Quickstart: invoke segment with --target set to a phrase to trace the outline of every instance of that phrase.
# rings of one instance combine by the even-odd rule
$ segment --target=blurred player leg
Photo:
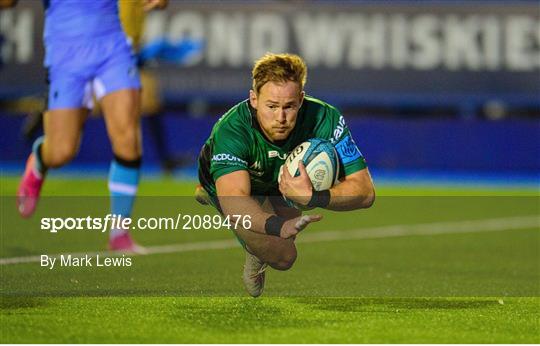
[[[44,119],[44,140],[42,146],[42,153],[43,163],[46,168],[57,168],[71,161],[76,154],[80,144],[82,129],[88,113],[88,109],[83,108],[79,109],[55,109],[45,112]]]
[[[76,154],[79,146],[80,140],[81,129],[87,114],[87,109],[55,109],[45,113],[44,124],[44,136],[40,137],[34,142],[32,152],[28,158],[26,168],[20,183],[17,195],[17,202],[19,213],[24,217],[30,217],[34,212],[37,205],[40,193],[48,168],[54,168],[59,167],[70,161]]]
[[[102,103],[107,129],[112,146],[114,155],[109,174],[109,185],[111,205],[111,213],[125,217],[131,216],[139,181],[142,151],[139,115],[140,105],[140,93],[138,89],[125,89],[115,91],[103,97]],[[136,244],[131,238],[127,230],[113,229],[110,233],[109,246],[110,250],[121,250],[139,253],[143,253],[144,249]]]
[[[109,188],[111,213],[127,218],[131,216],[139,181],[142,153],[142,147],[140,123],[141,86],[139,73],[131,47],[126,40],[126,36],[117,37],[112,51],[108,55],[100,66],[93,82],[95,96],[100,101],[114,157],[109,170]],[[134,242],[126,229],[111,229],[109,240],[109,246],[110,250],[141,253],[146,251]]]
[[[49,55],[54,63],[48,65],[48,79],[49,85],[47,105],[48,109],[44,118],[44,136],[36,140],[33,146],[33,150],[28,160],[27,166],[19,186],[17,202],[18,210],[23,217],[30,217],[35,210],[47,169],[59,167],[70,161],[76,154],[79,146],[82,127],[88,113],[87,104],[92,91],[87,63],[88,59],[84,59],[81,64],[74,56],[76,52],[66,47],[66,50],[56,49],[51,51]]]
[[[148,117],[147,121],[149,133],[152,137],[160,163],[165,173],[171,173],[176,166],[185,162],[178,160],[172,156],[168,147],[161,114],[162,110],[160,96],[159,84],[156,77],[152,75],[151,71],[144,70],[144,61],[140,60],[138,62],[142,88],[141,114]],[[138,0],[130,1],[119,1],[118,6],[120,19],[124,32],[130,40],[135,52],[140,50],[146,14],[145,8],[149,3],[148,1]],[[167,1],[160,0],[155,1],[157,8],[163,8],[167,5]]]
[[[33,143],[37,136],[43,129],[43,120],[44,114],[46,110],[45,109],[38,111],[30,112],[26,117],[21,130],[21,133],[25,139],[28,143],[32,142]]]

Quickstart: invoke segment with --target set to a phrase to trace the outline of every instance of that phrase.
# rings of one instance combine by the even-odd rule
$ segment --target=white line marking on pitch
[[[330,231],[317,232],[313,233],[305,232],[298,239],[298,243],[307,243],[346,240],[369,239],[407,236],[449,234],[488,232],[534,228],[540,229],[540,215],[528,216],[472,220],[464,221],[393,225],[350,230]],[[145,247],[148,252],[144,255],[186,252],[208,250],[227,249],[239,247],[238,242],[234,239],[220,240]],[[40,262],[40,255],[19,257],[1,258],[0,265]],[[69,253],[73,256],[96,255],[120,255],[116,252],[102,251],[97,252]],[[58,253],[50,257],[61,257]]]

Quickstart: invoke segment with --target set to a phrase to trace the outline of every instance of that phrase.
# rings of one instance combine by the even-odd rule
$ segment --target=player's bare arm
[[[272,214],[264,211],[258,202],[250,196],[251,190],[249,173],[244,170],[240,170],[222,176],[216,180],[216,185],[217,193],[223,213],[232,217],[235,215],[247,215],[251,216],[251,227],[250,231],[263,234],[269,234],[269,232],[275,231],[272,235],[278,236],[282,238],[289,238],[294,236],[307,227],[312,222],[316,222],[323,218],[319,215],[312,215],[296,216],[297,214],[291,214],[292,218],[285,218],[283,214],[281,215]],[[269,220],[273,217],[276,217],[270,221],[272,224],[268,225]],[[269,227],[275,229],[269,231]]]
[[[375,189],[368,168],[364,169],[351,174],[344,177],[339,184],[334,185],[330,190],[331,199],[329,204],[326,209],[338,211],[343,211],[367,208],[371,207],[375,200]]]
[[[251,216],[252,224],[251,231],[259,233],[264,233],[264,223],[266,219],[272,215],[263,211],[259,204],[250,196],[251,190],[250,178],[248,171],[240,170],[219,177],[216,181],[216,188],[221,207],[225,215],[233,216],[234,215],[247,215]]]
[[[330,200],[325,209],[340,211],[352,210],[371,207],[375,198],[375,191],[371,177],[367,168],[346,176],[342,179],[340,184],[336,184],[329,190]],[[292,177],[288,169],[283,169],[279,186],[280,192],[286,197],[302,205],[307,206],[311,200],[313,195],[313,187],[304,165],[301,161],[298,165],[300,173],[299,177]]]

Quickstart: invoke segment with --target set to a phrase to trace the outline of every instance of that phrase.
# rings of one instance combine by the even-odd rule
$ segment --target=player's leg
[[[20,214],[24,217],[30,217],[35,210],[46,174],[48,168],[54,168],[59,167],[70,161],[75,155],[79,146],[82,126],[87,115],[87,109],[81,108],[85,95],[85,81],[60,73],[55,73],[55,79],[51,78],[49,97],[49,110],[45,113],[44,122],[44,136],[40,137],[34,142],[32,151],[27,161],[26,168],[20,183],[17,195],[17,204]]]
[[[294,242],[294,238],[286,239],[257,233],[245,229],[239,228],[234,231],[239,241],[245,250],[246,257],[244,266],[243,277],[243,282],[246,289],[251,296],[256,297],[260,296],[263,292],[265,280],[265,271],[268,265],[279,270],[288,270],[294,263],[297,256],[296,248]],[[207,153],[204,147],[199,157],[199,180],[201,185],[197,186],[195,193],[195,197],[198,202],[204,205],[212,205],[222,214],[220,204],[217,197],[210,195],[203,186],[208,182],[209,172],[204,169]],[[266,199],[262,205],[263,210],[274,213],[286,219],[292,219],[301,215],[301,211],[286,206],[281,197],[271,197]]]
[[[235,233],[243,245],[246,251],[246,256],[243,274],[243,282],[246,289],[251,296],[256,297],[260,296],[263,292],[265,280],[265,272],[267,265],[278,270],[287,270],[292,267],[297,257],[297,253],[293,238],[285,239],[273,236],[264,235],[243,229],[236,229]],[[283,208],[277,203],[271,203],[268,198],[263,205],[263,209],[273,212],[282,217],[287,218],[293,218],[300,215],[299,211],[288,208]]]
[[[295,262],[297,255],[296,247],[292,238],[286,239],[260,234],[242,229],[240,229],[235,232],[241,240],[246,243],[247,251],[259,258],[263,262],[278,270],[289,270]]]
[[[265,280],[265,272],[268,265],[277,270],[287,270],[291,268],[296,259],[297,254],[293,239],[285,239],[264,235],[241,229],[237,229],[236,234],[245,244],[245,259],[243,275],[243,279],[244,285],[249,294],[254,297],[260,296],[263,292]]]
[[[124,161],[129,161],[140,160],[142,155],[142,144],[140,122],[140,91],[137,89],[123,89],[108,94],[103,97],[101,101],[108,133],[111,143],[114,155],[119,157]]]
[[[128,46],[120,36],[115,44],[116,49],[107,57],[94,82],[94,88],[96,95],[100,100],[106,123],[108,135],[112,146],[114,157],[111,163],[109,174],[109,186],[111,206],[111,213],[125,217],[131,217],[132,211],[139,182],[142,152],[142,145],[140,123],[140,82],[135,60],[131,54]],[[113,250],[136,252],[144,252],[144,249],[134,243],[127,230],[115,229],[110,231],[109,248]]]
[[[278,270],[287,270],[291,268],[295,261],[297,256],[297,251],[293,238],[286,239],[274,236],[266,235],[243,229],[238,229],[234,231],[243,243],[244,242],[248,251],[257,257],[263,262]],[[273,209],[271,209],[272,212],[276,212],[279,216],[287,219],[291,219],[300,215],[299,211],[286,214]],[[264,206],[266,210],[274,207],[265,202]]]
[[[41,164],[44,171],[48,168],[57,168],[62,166],[71,161],[77,153],[80,145],[82,129],[86,118],[88,114],[88,110],[84,108],[78,109],[54,109],[46,111],[44,115],[44,134],[42,143],[37,148],[36,152],[40,149]],[[34,143],[39,145],[39,139]]]
[[[109,137],[113,150],[114,157],[111,163],[109,174],[109,185],[111,208],[111,213],[125,217],[131,217],[133,207],[139,182],[142,152],[139,116],[139,91],[135,89],[124,89],[107,94],[101,101]],[[133,242],[127,230],[113,229],[110,233],[109,246],[111,250],[123,250],[137,252],[145,251]]]

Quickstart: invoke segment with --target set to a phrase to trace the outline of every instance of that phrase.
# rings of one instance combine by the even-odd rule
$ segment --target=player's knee
[[[271,267],[277,270],[285,271],[290,269],[294,264],[296,260],[297,256],[297,253],[295,248],[293,251],[289,251],[282,253],[274,263],[270,263]]]
[[[52,168],[61,166],[71,161],[75,157],[77,153],[77,149],[78,149],[76,145],[68,145],[64,144],[59,146],[51,148],[50,152],[45,155],[46,159],[45,162],[47,166]]]
[[[140,155],[139,150],[138,133],[136,129],[130,129],[123,132],[117,136],[113,136],[113,145],[115,153],[116,154],[123,157],[135,157]]]
[[[138,132],[136,126],[132,124],[129,124],[129,126],[126,126],[125,130],[121,131],[119,134],[115,135],[113,141],[122,146],[133,146],[137,144]]]

